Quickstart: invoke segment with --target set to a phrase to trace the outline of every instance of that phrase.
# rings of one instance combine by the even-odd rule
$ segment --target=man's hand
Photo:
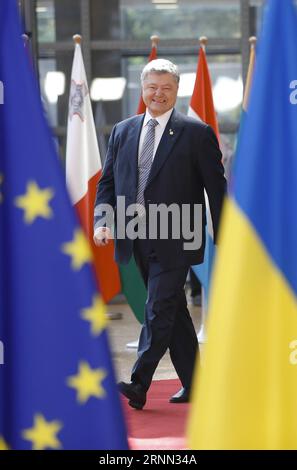
[[[108,244],[110,239],[112,238],[111,234],[111,230],[107,227],[98,227],[95,231],[93,239],[96,246],[104,246]]]

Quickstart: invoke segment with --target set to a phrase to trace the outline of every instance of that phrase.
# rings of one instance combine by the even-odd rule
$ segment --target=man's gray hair
[[[168,60],[164,59],[156,59],[151,61],[146,65],[142,71],[141,76],[141,83],[143,84],[144,81],[150,73],[156,73],[160,74],[167,73],[171,74],[175,79],[177,83],[179,83],[180,77],[179,71],[177,66],[175,64]]]

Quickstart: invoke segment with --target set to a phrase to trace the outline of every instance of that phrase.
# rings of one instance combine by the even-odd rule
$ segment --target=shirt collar
[[[148,110],[146,110],[146,113],[144,118],[143,127],[146,126],[147,122],[151,119],[156,119],[161,127],[164,129],[165,129],[173,110],[173,108],[172,108],[163,114],[155,118],[153,118],[150,114]]]

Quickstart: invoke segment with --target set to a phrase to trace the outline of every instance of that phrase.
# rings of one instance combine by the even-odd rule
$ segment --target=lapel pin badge
[[[174,132],[171,128],[169,131],[170,136],[171,135],[175,134],[174,133]]]

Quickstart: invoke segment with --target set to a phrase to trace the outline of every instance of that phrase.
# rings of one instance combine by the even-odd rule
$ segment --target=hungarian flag
[[[200,47],[195,83],[188,113],[188,115],[202,121],[212,127],[219,141],[220,140],[218,124],[214,107],[212,92],[212,86],[205,53],[203,47]],[[211,272],[215,250],[214,246],[212,222],[208,205],[208,199],[205,192],[205,198],[207,206],[207,213],[206,243],[203,263],[192,267],[204,288],[206,299],[208,298],[209,288],[210,284]]]
[[[149,62],[153,60],[157,59],[157,36],[152,36],[152,46],[150,55],[148,61]],[[137,111],[137,114],[140,114],[145,113],[146,109],[146,107],[141,94]]]
[[[212,127],[219,141],[220,140],[218,123],[217,120],[213,101],[212,90],[212,85],[210,76],[205,52],[203,47],[200,47],[194,88],[191,100],[188,115],[189,115],[203,121]]]
[[[76,42],[73,62],[69,103],[66,158],[66,181],[72,202],[76,209],[83,228],[91,244],[94,256],[94,262],[97,280],[100,287],[100,291],[105,302],[110,300],[121,291],[119,271],[114,259],[114,244],[110,243],[103,247],[96,247],[93,241],[93,219],[94,203],[96,192],[96,185],[100,177],[102,168],[92,111],[89,92],[80,44]]]

